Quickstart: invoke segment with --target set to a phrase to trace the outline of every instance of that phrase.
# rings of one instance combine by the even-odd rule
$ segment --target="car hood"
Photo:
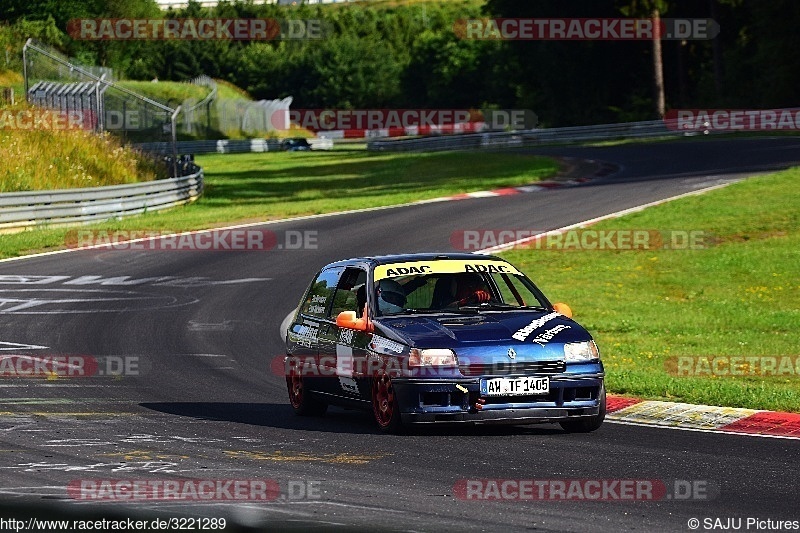
[[[483,312],[474,315],[454,314],[422,316],[383,317],[375,320],[376,332],[413,347],[424,348],[448,348],[460,351],[484,348],[488,346],[502,346],[504,351],[510,348],[528,353],[537,351],[546,352],[555,349],[563,355],[563,343],[591,340],[589,333],[574,320],[552,311],[526,311]]]

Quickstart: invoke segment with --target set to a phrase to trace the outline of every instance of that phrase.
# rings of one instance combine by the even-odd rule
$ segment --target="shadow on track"
[[[597,178],[582,186],[596,186],[647,181],[700,178],[719,175],[745,177],[757,174],[782,170],[800,164],[798,153],[800,139],[792,136],[785,137],[705,138],[680,139],[662,142],[621,144],[608,146],[557,146],[523,149],[527,153],[535,155],[571,157],[579,159],[605,161],[622,164],[623,168],[607,177]]]
[[[289,404],[260,403],[210,402],[156,402],[138,404],[143,408],[166,414],[203,420],[238,423],[264,427],[293,430],[353,434],[381,434],[372,418],[371,413],[354,410],[347,410],[331,407],[324,417],[303,417],[295,415]],[[415,426],[410,428],[409,435],[440,436],[459,436],[548,435],[567,435],[555,425],[534,425],[528,426],[494,425],[442,424],[434,426]]]

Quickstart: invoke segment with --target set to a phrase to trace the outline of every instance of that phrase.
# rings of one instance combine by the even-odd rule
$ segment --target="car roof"
[[[335,262],[330,264],[325,267],[354,266],[358,265],[374,267],[378,265],[390,264],[406,262],[448,260],[468,260],[485,259],[505,261],[505,260],[496,256],[488,255],[479,255],[468,253],[410,253],[408,254],[397,254],[359,257]]]

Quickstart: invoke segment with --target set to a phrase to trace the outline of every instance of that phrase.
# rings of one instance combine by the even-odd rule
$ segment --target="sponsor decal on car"
[[[553,312],[532,321],[528,325],[514,333],[511,337],[517,340],[523,342],[527,339],[529,335],[546,324],[548,322],[560,316],[561,316],[558,312]]]
[[[324,295],[314,295],[311,300],[306,311],[306,312],[317,315],[320,315],[324,314],[327,306],[328,297]]]
[[[358,395],[360,393],[356,382],[354,378],[348,377],[339,377],[339,382],[342,389],[346,392]]]
[[[318,328],[305,325],[301,325],[295,333],[297,337],[296,344],[307,347],[311,347],[313,342],[317,340],[319,332]]]
[[[354,374],[354,366],[355,364],[352,347],[338,343],[336,346],[336,375],[339,376],[352,377]]]
[[[572,328],[571,326],[565,325],[558,325],[553,328],[547,330],[537,335],[532,341],[543,346],[546,344],[561,331]]]
[[[374,268],[374,277],[376,281],[382,279],[410,275],[428,274],[477,273],[496,273],[520,275],[519,271],[514,267],[506,262],[494,260],[438,260],[440,261],[413,262],[380,265]]]
[[[339,342],[342,344],[348,345],[352,344],[353,339],[354,335],[354,330],[343,328],[340,331]]]
[[[404,346],[401,344],[381,336],[377,335],[373,335],[370,347],[377,352],[389,352],[402,353]]]

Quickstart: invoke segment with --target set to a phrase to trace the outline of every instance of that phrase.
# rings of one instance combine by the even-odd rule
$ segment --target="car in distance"
[[[288,138],[283,140],[281,144],[281,149],[284,151],[288,151],[292,152],[297,151],[310,151],[312,148],[308,140],[304,138],[299,137],[297,138]]]
[[[458,423],[497,423],[524,424],[558,422],[568,432],[589,432],[601,427],[605,414],[604,369],[597,346],[589,333],[571,318],[571,310],[564,304],[551,304],[540,290],[519,270],[499,257],[462,254],[415,254],[357,258],[332,263],[321,269],[310,284],[287,328],[284,367],[290,403],[298,415],[323,415],[329,404],[371,410],[379,429],[397,434],[406,424]]]

